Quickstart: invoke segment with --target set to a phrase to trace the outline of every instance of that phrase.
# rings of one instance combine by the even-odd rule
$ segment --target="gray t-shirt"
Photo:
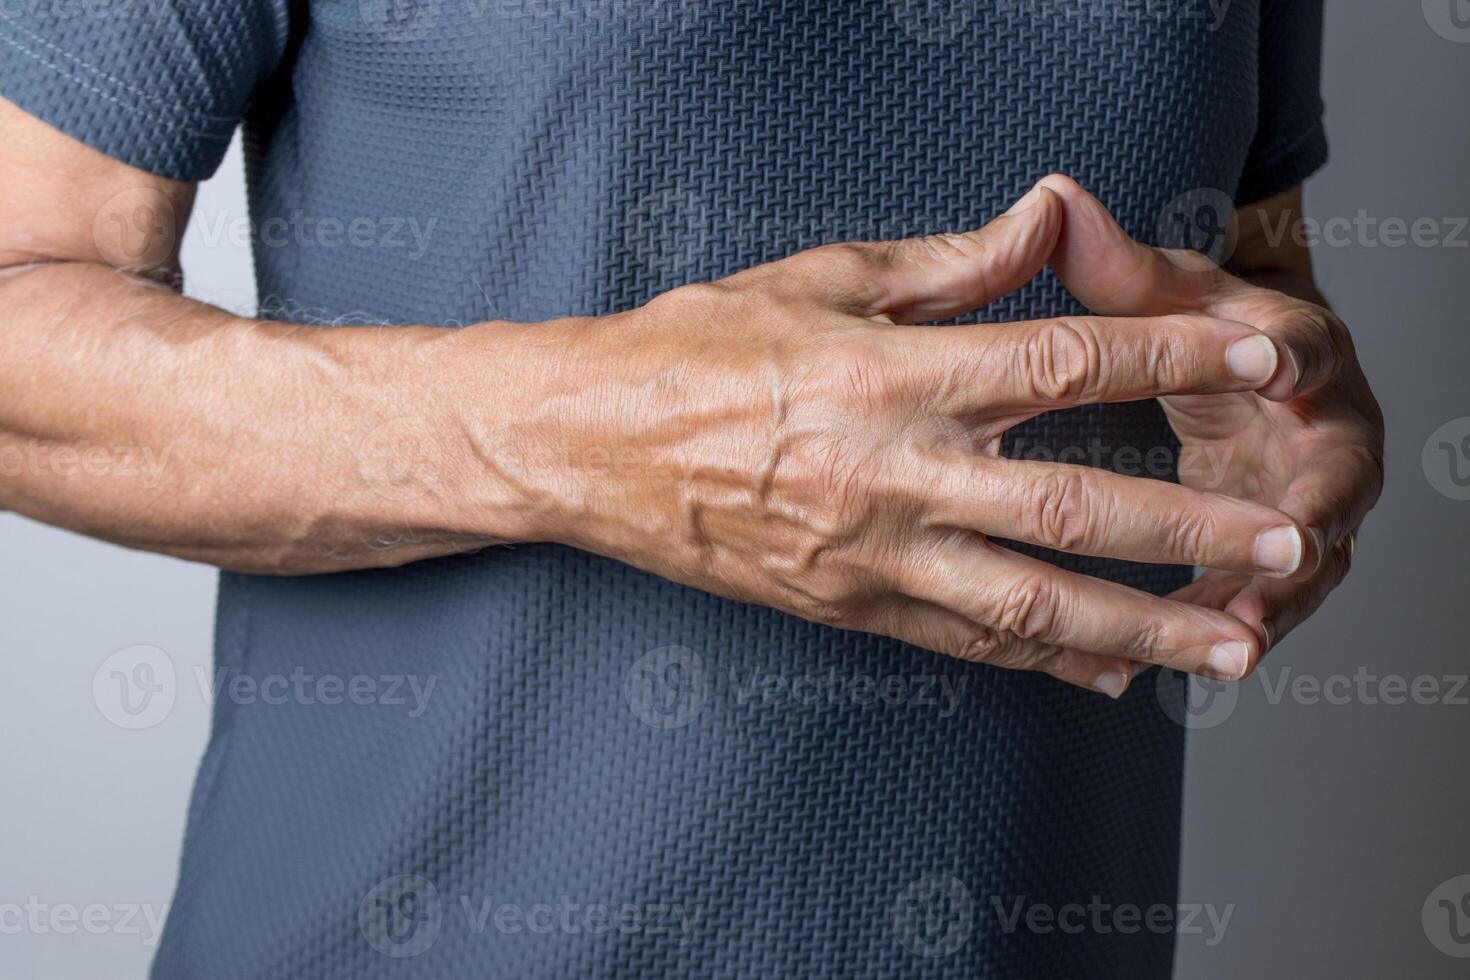
[[[215,724],[194,794],[177,895],[154,969],[155,978],[713,977],[1160,978],[1168,976],[1175,931],[1156,915],[1127,930],[1084,913],[1080,928],[1038,928],[1032,910],[1175,904],[1184,726],[1180,679],[1144,677],[1119,704],[1039,676],[977,666],[685,589],[603,558],[556,546],[524,546],[369,572],[302,578],[220,577]],[[0,94],[80,140],[139,168],[186,181],[212,174],[238,121],[245,126],[263,315],[313,324],[522,322],[627,309],[679,283],[716,277],[823,242],[978,227],[1047,171],[1071,172],[1145,239],[1214,227],[1220,200],[1255,201],[1298,184],[1326,158],[1317,85],[1321,0],[973,0],[295,0],[0,0]],[[1176,445],[1156,404],[1149,402],[1050,413],[1013,432],[1006,447],[1124,469],[1160,458],[1167,479]],[[1078,309],[1050,274],[983,312],[985,319],[1037,318]],[[1056,556],[1065,565],[1163,593],[1187,580],[1188,571]],[[383,443],[413,463],[412,424]]]

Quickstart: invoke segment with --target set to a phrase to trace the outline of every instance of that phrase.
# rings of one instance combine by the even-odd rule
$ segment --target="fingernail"
[[[1119,699],[1126,690],[1130,682],[1130,675],[1127,671],[1119,670],[1114,670],[1103,674],[1095,680],[1093,685],[1095,690],[1115,700]]]
[[[1315,546],[1316,558],[1316,565],[1314,571],[1320,568],[1326,554],[1325,535],[1321,529],[1311,525],[1307,525],[1307,531],[1312,537]]]
[[[1263,652],[1268,651],[1275,647],[1276,637],[1276,632],[1274,624],[1269,620],[1263,620],[1261,626],[1264,636]]]
[[[1280,526],[1260,533],[1255,540],[1254,559],[1258,569],[1282,575],[1290,575],[1296,572],[1302,563],[1304,544],[1300,532],[1293,526]]]
[[[1005,212],[1006,216],[1012,216],[1020,213],[1028,209],[1035,204],[1041,195],[1041,187],[1038,185],[1032,188],[1029,192],[1013,204],[1009,210]]]
[[[1277,369],[1278,359],[1276,348],[1270,339],[1261,334],[1236,341],[1227,349],[1227,362],[1232,375],[1240,381],[1259,384],[1269,381]]]
[[[1257,634],[1261,641],[1261,648],[1263,653],[1267,652],[1271,646],[1270,627],[1264,621],[1251,627]]]
[[[1212,675],[1221,680],[1232,681],[1238,680],[1244,676],[1247,667],[1249,655],[1247,645],[1237,640],[1228,640],[1216,645],[1207,658],[1204,666]]]

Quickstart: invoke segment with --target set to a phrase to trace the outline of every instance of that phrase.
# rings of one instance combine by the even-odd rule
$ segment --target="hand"
[[[1177,394],[1248,392],[1269,380],[1275,365],[1237,354],[1269,347],[1256,329],[1205,315],[1112,319],[1082,317],[944,328],[906,326],[964,314],[1024,284],[1042,268],[1059,238],[1062,199],[1043,189],[1030,195],[1023,208],[973,233],[882,244],[845,244],[820,248],[719,281],[677,289],[642,308],[543,337],[566,352],[553,397],[486,450],[487,462],[518,485],[544,488],[540,536],[614,557],[672,580],[844,628],[883,633],[932,650],[1010,668],[1032,669],[1118,696],[1135,661],[1234,679],[1259,651],[1257,635],[1235,617],[1073,573],[993,545],[989,534],[1069,551],[1131,560],[1209,565],[1248,574],[1259,570],[1257,540],[1275,528],[1302,535],[1295,521],[1272,507],[1153,480],[1128,478],[1095,469],[998,458],[999,438],[1010,426],[1052,408]],[[1197,536],[1173,532],[1180,513],[1204,515]],[[557,446],[537,460],[533,446]]]
[[[1226,318],[1258,326],[1277,348],[1277,365],[1270,382],[1257,393],[1202,396],[1175,394],[1160,399],[1182,444],[1181,482],[1278,508],[1309,531],[1299,550],[1283,539],[1266,550],[1280,559],[1286,579],[1211,569],[1173,598],[1221,609],[1251,626],[1261,638],[1263,653],[1313,613],[1348,572],[1357,530],[1379,496],[1383,481],[1384,422],[1343,323],[1321,304],[1237,278],[1194,253],[1164,252],[1132,240],[1098,201],[1068,178],[1050,177],[1042,182],[1065,202],[1067,219],[1052,265],[1072,293],[1092,310],[1111,315],[1153,316],[1178,313]],[[1203,511],[1181,512],[1188,535],[1214,535],[1213,517]],[[1306,270],[1278,276],[1272,283],[1312,296],[1308,264]]]

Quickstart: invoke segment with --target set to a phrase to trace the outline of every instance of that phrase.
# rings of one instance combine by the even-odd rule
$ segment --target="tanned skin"
[[[1100,203],[1066,176],[1045,177],[1012,211],[978,230],[897,242],[831,244],[715,282],[684,286],[625,313],[527,324],[317,328],[243,318],[179,294],[178,245],[196,190],[113,161],[0,101],[0,507],[108,541],[253,573],[304,574],[393,565],[506,542],[556,542],[609,556],[674,581],[839,627],[881,633],[957,657],[1047,674],[1118,697],[1137,669],[1152,663],[1232,681],[1250,672],[1268,647],[1314,610],[1346,572],[1353,534],[1381,489],[1383,423],[1345,330],[1314,289],[1309,256],[1292,237],[1269,234],[1300,211],[1299,190],[1238,214],[1241,238],[1226,272],[1190,253],[1165,253],[1129,239]],[[1051,408],[1159,397],[1186,450],[1218,462],[1176,485],[1072,465],[1000,458],[999,439],[1010,426]],[[991,534],[1081,554],[1207,567],[1200,581],[1168,600],[1061,569],[992,545]],[[963,315],[1023,285],[1049,264],[1095,316],[935,329],[918,325]],[[156,464],[147,479],[130,478],[114,464],[127,452]]]

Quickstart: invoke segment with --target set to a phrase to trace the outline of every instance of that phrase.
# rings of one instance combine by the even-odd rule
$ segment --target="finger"
[[[1061,199],[1064,213],[1062,230],[1050,265],[1071,294],[1095,313],[1124,316],[1160,315],[1169,312],[1202,310],[1205,299],[1221,275],[1217,270],[1186,268],[1188,264],[1170,260],[1163,251],[1138,242],[1125,231],[1103,204],[1070,177],[1053,173],[1038,183]]]
[[[1247,392],[1269,381],[1277,369],[1277,350],[1257,329],[1243,323],[1189,315],[1114,318],[1081,316],[1039,321],[906,331],[898,341],[907,351],[912,372],[924,376],[939,409],[957,415],[983,410],[1038,410],[1081,404],[1129,401],[1169,394]]]
[[[1350,570],[1353,550],[1350,536],[1344,535],[1330,547],[1317,574],[1307,581],[1288,581],[1255,579],[1226,604],[1225,611],[1245,622],[1266,638],[1265,652],[1277,645],[1288,634],[1317,611],[1332,591],[1340,585]]]
[[[1345,327],[1329,310],[1244,284],[1240,289],[1227,290],[1214,309],[1238,312],[1243,318],[1259,327],[1283,353],[1281,369],[1271,383],[1260,389],[1263,396],[1274,401],[1285,401],[1310,393],[1337,377],[1352,354],[1352,344]]]
[[[1247,625],[1221,612],[1173,602],[1108,581],[1066,571],[1036,559],[997,547],[975,534],[952,538],[936,551],[934,559],[909,573],[913,580],[904,584],[906,594],[941,606],[992,629],[1003,641],[1007,633],[1020,639],[1163,666],[1224,680],[1238,680],[1259,650],[1259,639]],[[998,642],[994,662],[1000,661],[1016,647]]]
[[[1311,392],[1338,374],[1351,352],[1351,340],[1338,318],[1319,306],[1244,282],[1211,265],[1197,266],[1181,260],[1180,254],[1148,246],[1133,240],[1099,201],[1069,178],[1053,175],[1040,182],[1063,201],[1065,216],[1052,267],[1068,290],[1094,312],[1116,315],[1154,315],[1173,310],[1204,312],[1258,326],[1281,350],[1279,373],[1259,391],[1266,398],[1281,402]]]
[[[1301,464],[1298,475],[1288,487],[1279,508],[1300,522],[1314,541],[1315,560],[1303,564],[1302,572],[1304,577],[1313,577],[1330,550],[1325,546],[1337,542],[1351,529],[1359,527],[1378,499],[1383,485],[1383,465],[1381,459],[1359,445],[1345,445],[1322,451]]]
[[[835,306],[859,316],[883,316],[897,323],[920,323],[947,319],[970,312],[1019,288],[1043,270],[1061,229],[1061,207],[1054,194],[1037,189],[1017,203],[1016,208],[977,230],[880,243],[848,243],[809,250],[776,265],[786,274],[795,276]]]
[[[1160,480],[1127,476],[1092,467],[1023,460],[991,459],[956,453],[940,463],[943,471],[931,516],[943,526],[967,528],[1064,552],[1142,562],[1201,566],[1282,577],[1296,574],[1310,556],[1306,529],[1286,514],[1271,507],[1221,494],[1200,491]]]
[[[1106,657],[1069,648],[1049,648],[1051,652],[1038,669],[1042,672],[1064,682],[1092,690],[1116,700],[1120,699],[1130,686],[1137,670],[1132,662],[1125,659]]]
[[[1192,604],[1223,611],[1230,602],[1253,581],[1254,577],[1247,574],[1207,569],[1189,584],[1168,594],[1167,598],[1178,602]]]
[[[986,662],[997,641],[994,632],[942,607],[910,598],[880,613],[874,624],[878,631],[919,647],[971,662]],[[1064,682],[1117,699],[1125,692],[1132,679],[1132,667],[1129,661],[1032,643],[1027,654],[1015,653],[1005,659],[1012,663],[1023,662]],[[1015,637],[1009,637],[1018,646],[1029,642]]]

